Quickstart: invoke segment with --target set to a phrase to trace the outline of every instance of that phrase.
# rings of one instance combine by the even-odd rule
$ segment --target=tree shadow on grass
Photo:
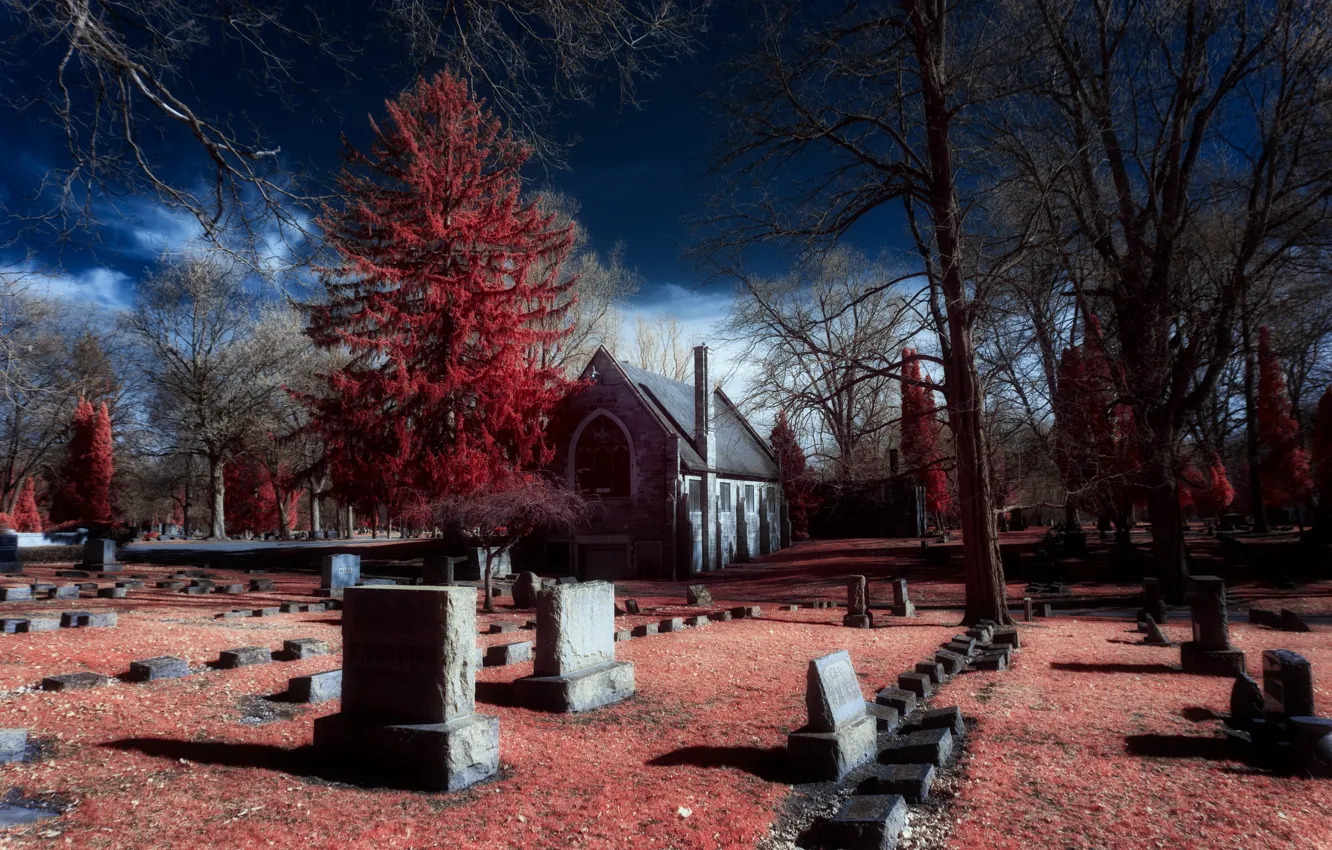
[[[1051,669],[1066,672],[1115,673],[1142,674],[1179,674],[1183,671],[1179,668],[1171,665],[1161,664],[1147,664],[1113,663],[1050,662]]]
[[[1225,719],[1223,715],[1218,714],[1210,708],[1199,706],[1190,706],[1182,709],[1180,713],[1183,718],[1191,722],[1198,723]]]
[[[1225,738],[1178,735],[1144,734],[1126,736],[1125,741],[1129,753],[1134,755],[1163,758],[1191,758],[1211,760],[1236,760],[1237,756],[1230,741]]]
[[[765,748],[738,746],[729,747],[719,746],[687,746],[659,756],[646,763],[653,766],[691,766],[703,768],[731,768],[741,770],[767,782],[786,783],[789,779],[786,763],[786,747]]]

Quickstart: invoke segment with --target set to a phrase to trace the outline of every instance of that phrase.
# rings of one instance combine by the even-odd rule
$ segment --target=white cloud
[[[28,293],[45,297],[63,299],[80,304],[87,304],[115,310],[126,309],[132,295],[129,276],[119,271],[103,267],[94,267],[75,272],[43,272],[28,264],[0,265],[0,275],[13,276]]]

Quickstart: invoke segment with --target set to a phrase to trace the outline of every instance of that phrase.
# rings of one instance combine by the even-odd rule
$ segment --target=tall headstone
[[[83,569],[104,572],[120,572],[123,566],[115,561],[116,549],[114,540],[108,539],[91,539],[85,542],[83,556]]]
[[[1033,600],[1029,597],[1024,597],[1023,601],[1024,609],[1024,622],[1032,622],[1034,618]]]
[[[864,575],[849,577],[847,585],[847,604],[848,612],[843,619],[844,626],[859,628],[872,628],[872,617],[868,608],[868,601],[867,580]]]
[[[321,570],[321,585],[315,594],[319,596],[341,598],[346,590],[360,583],[360,556],[349,554],[323,556]]]
[[[512,592],[513,603],[516,608],[536,608],[538,595],[542,586],[540,578],[534,572],[520,572],[513,585]]]
[[[420,789],[455,791],[494,775],[498,769],[499,719],[475,713],[476,627],[475,589],[469,587],[375,586],[346,588],[343,606],[343,656],[341,712],[314,721],[314,746],[331,761],[350,761]]]
[[[914,605],[909,598],[906,579],[894,579],[892,584],[894,599],[893,612],[894,616],[905,617],[912,617],[915,613]]]
[[[456,570],[458,577],[467,580],[480,580],[484,578],[487,556],[487,549],[483,547],[473,547],[466,550],[466,558],[458,563]],[[500,551],[496,549],[491,554],[492,577],[497,578],[512,575],[512,565],[509,550]]]
[[[521,701],[529,706],[559,712],[577,712],[590,710],[620,702],[632,696],[635,691],[633,663],[615,661],[615,619],[614,584],[594,580],[577,584],[560,584],[541,590],[537,603],[537,636],[533,675],[516,680],[514,684]]]
[[[788,735],[788,764],[799,781],[839,780],[875,756],[877,741],[877,722],[869,713],[848,653],[843,650],[812,660],[808,666],[806,701],[809,719],[806,726]]]
[[[1194,576],[1191,581],[1192,597],[1191,611],[1193,640],[1181,644],[1181,664],[1185,673],[1235,677],[1245,671],[1244,652],[1229,645],[1224,580],[1214,576]]]
[[[1262,655],[1264,709],[1266,713],[1286,718],[1315,715],[1311,664],[1303,655],[1290,650],[1265,650]]]
[[[22,572],[22,566],[18,559],[17,554],[18,536],[11,534],[0,534],[0,574],[16,574]]]

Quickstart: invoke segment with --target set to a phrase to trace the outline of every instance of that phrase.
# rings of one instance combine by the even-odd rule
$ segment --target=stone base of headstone
[[[530,676],[515,680],[514,685],[520,701],[529,707],[554,712],[582,712],[621,702],[633,696],[636,691],[633,662],[610,661],[560,676]]]
[[[1189,674],[1234,677],[1244,673],[1246,669],[1244,651],[1236,649],[1206,650],[1200,647],[1197,643],[1190,641],[1181,644],[1181,665],[1184,672]]]
[[[843,626],[854,628],[872,628],[873,624],[872,614],[867,613],[863,614],[848,614],[843,617]]]
[[[908,601],[904,604],[892,606],[892,612],[893,616],[902,617],[915,617],[915,608],[914,603]]]
[[[811,732],[800,730],[788,734],[787,757],[788,765],[795,780],[800,782],[840,780],[856,768],[874,758],[877,745],[877,719],[867,714],[835,732]]]
[[[399,725],[376,725],[357,722],[340,713],[315,719],[313,741],[317,751],[341,764],[369,770],[414,789],[436,791],[458,791],[495,775],[499,765],[499,721],[497,717],[473,713],[448,723]]]
[[[905,800],[900,795],[855,795],[846,799],[835,816],[823,823],[818,831],[820,844],[852,850],[882,850],[895,848],[906,821],[907,808]]]

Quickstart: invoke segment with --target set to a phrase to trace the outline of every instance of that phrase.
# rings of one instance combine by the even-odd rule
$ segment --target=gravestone
[[[24,760],[27,748],[28,732],[27,728],[7,728],[0,730],[0,764],[20,762]]]
[[[686,604],[690,606],[708,606],[713,604],[713,598],[708,588],[704,585],[689,585],[686,590]]]
[[[486,648],[483,658],[483,666],[504,666],[531,661],[533,645],[531,641],[522,641],[513,643],[493,645]]]
[[[477,662],[475,590],[470,587],[380,586],[345,589],[343,613],[343,659],[340,712],[314,720],[314,747],[330,760],[345,761],[421,789],[456,791],[495,775],[499,766],[499,719],[475,712],[475,675]]]
[[[1173,645],[1170,640],[1166,637],[1150,614],[1149,613],[1146,617],[1146,635],[1143,642],[1147,645],[1168,647]]]
[[[272,591],[274,588],[274,581],[271,579],[251,579],[249,584],[251,591],[256,592]]]
[[[1034,617],[1033,601],[1030,597],[1026,597],[1023,599],[1024,609],[1024,621],[1029,623],[1033,621]]]
[[[872,628],[872,617],[868,608],[868,601],[867,580],[865,576],[859,575],[850,577],[847,584],[847,604],[848,612],[843,619],[843,625],[856,628]]]
[[[1264,708],[1266,713],[1286,718],[1315,715],[1311,665],[1305,657],[1292,650],[1266,650],[1262,653]]]
[[[905,735],[901,740],[892,744],[879,753],[879,761],[885,763],[916,763],[942,766],[951,758],[954,746],[953,736],[949,728],[925,729]]]
[[[32,589],[28,586],[19,586],[17,587],[8,587],[0,588],[0,601],[32,601]]]
[[[1310,628],[1298,613],[1290,609],[1283,608],[1280,611],[1276,627],[1283,631],[1294,632],[1309,632]]]
[[[124,567],[115,561],[116,549],[114,540],[108,539],[89,539],[84,546],[82,565],[84,569],[105,572],[120,572]]]
[[[28,619],[18,627],[18,633],[31,633],[56,630],[61,627],[59,619],[40,618],[42,619]]]
[[[860,794],[893,794],[900,795],[909,803],[921,803],[928,800],[931,786],[937,769],[931,764],[892,764],[877,767],[873,775],[862,783],[856,791]]]
[[[658,623],[648,623],[635,626],[631,631],[631,637],[640,637],[653,636],[658,634]]]
[[[842,650],[810,661],[807,671],[806,701],[808,722],[806,726],[788,735],[788,763],[793,774],[801,781],[839,780],[860,765],[873,759],[877,741],[877,721],[869,713],[848,653]]]
[[[1224,581],[1216,576],[1195,576],[1190,580],[1193,594],[1191,609],[1193,640],[1181,644],[1181,664],[1184,672],[1200,675],[1236,676],[1245,671],[1244,652],[1229,645]]]
[[[431,555],[423,557],[423,581],[425,585],[440,586],[449,586],[455,583],[456,565],[466,559],[462,557],[445,555]]]
[[[360,556],[350,554],[324,555],[321,568],[321,584],[315,594],[322,597],[342,597],[346,589],[354,586],[360,582]]]
[[[229,669],[266,664],[270,663],[272,659],[272,654],[270,650],[263,647],[249,646],[224,650],[219,653],[218,666],[224,669]]]
[[[326,641],[316,638],[285,639],[281,656],[286,660],[297,660],[315,657],[329,654],[329,647]]]
[[[23,572],[22,565],[17,556],[18,538],[16,534],[0,534],[0,574],[18,574]]]
[[[1168,614],[1165,603],[1161,595],[1159,578],[1143,578],[1142,583],[1143,608],[1138,612],[1138,621],[1143,622],[1148,615],[1159,625],[1166,623]]]
[[[41,682],[42,689],[46,691],[67,691],[84,690],[107,685],[110,680],[105,676],[92,672],[79,672],[75,673],[62,674],[46,677]]]
[[[892,583],[894,602],[892,612],[894,616],[905,617],[911,617],[915,615],[914,605],[909,598],[906,579],[894,579]]]
[[[820,846],[847,848],[873,848],[877,850],[891,850],[896,847],[900,835],[906,826],[907,806],[903,797],[895,794],[858,794],[847,798],[833,817],[821,824],[817,832]]]
[[[479,581],[483,579],[485,574],[487,551],[484,547],[473,547],[466,550],[466,558],[460,559],[455,568],[455,573],[459,579]],[[512,574],[512,565],[509,550],[500,551],[495,546],[492,550],[491,562],[492,578],[506,577]]]
[[[129,673],[127,677],[130,681],[141,682],[185,677],[189,675],[188,662],[184,659],[171,656],[159,656],[152,658],[131,662]]]
[[[318,703],[341,697],[342,679],[342,669],[289,679],[287,695],[293,702],[310,703]]]
[[[576,584],[560,584],[540,591],[537,607],[537,637],[533,676],[518,679],[513,683],[521,701],[530,706],[558,712],[575,712],[591,710],[623,701],[635,694],[634,667],[632,663],[615,661],[615,608],[614,585],[607,582],[593,581]]]
[[[536,608],[538,595],[541,588],[540,578],[533,572],[520,572],[513,585],[512,592],[513,603],[515,608]]]
[[[624,602],[624,609],[627,615],[637,615],[641,613],[640,606],[636,599],[626,599]]]

